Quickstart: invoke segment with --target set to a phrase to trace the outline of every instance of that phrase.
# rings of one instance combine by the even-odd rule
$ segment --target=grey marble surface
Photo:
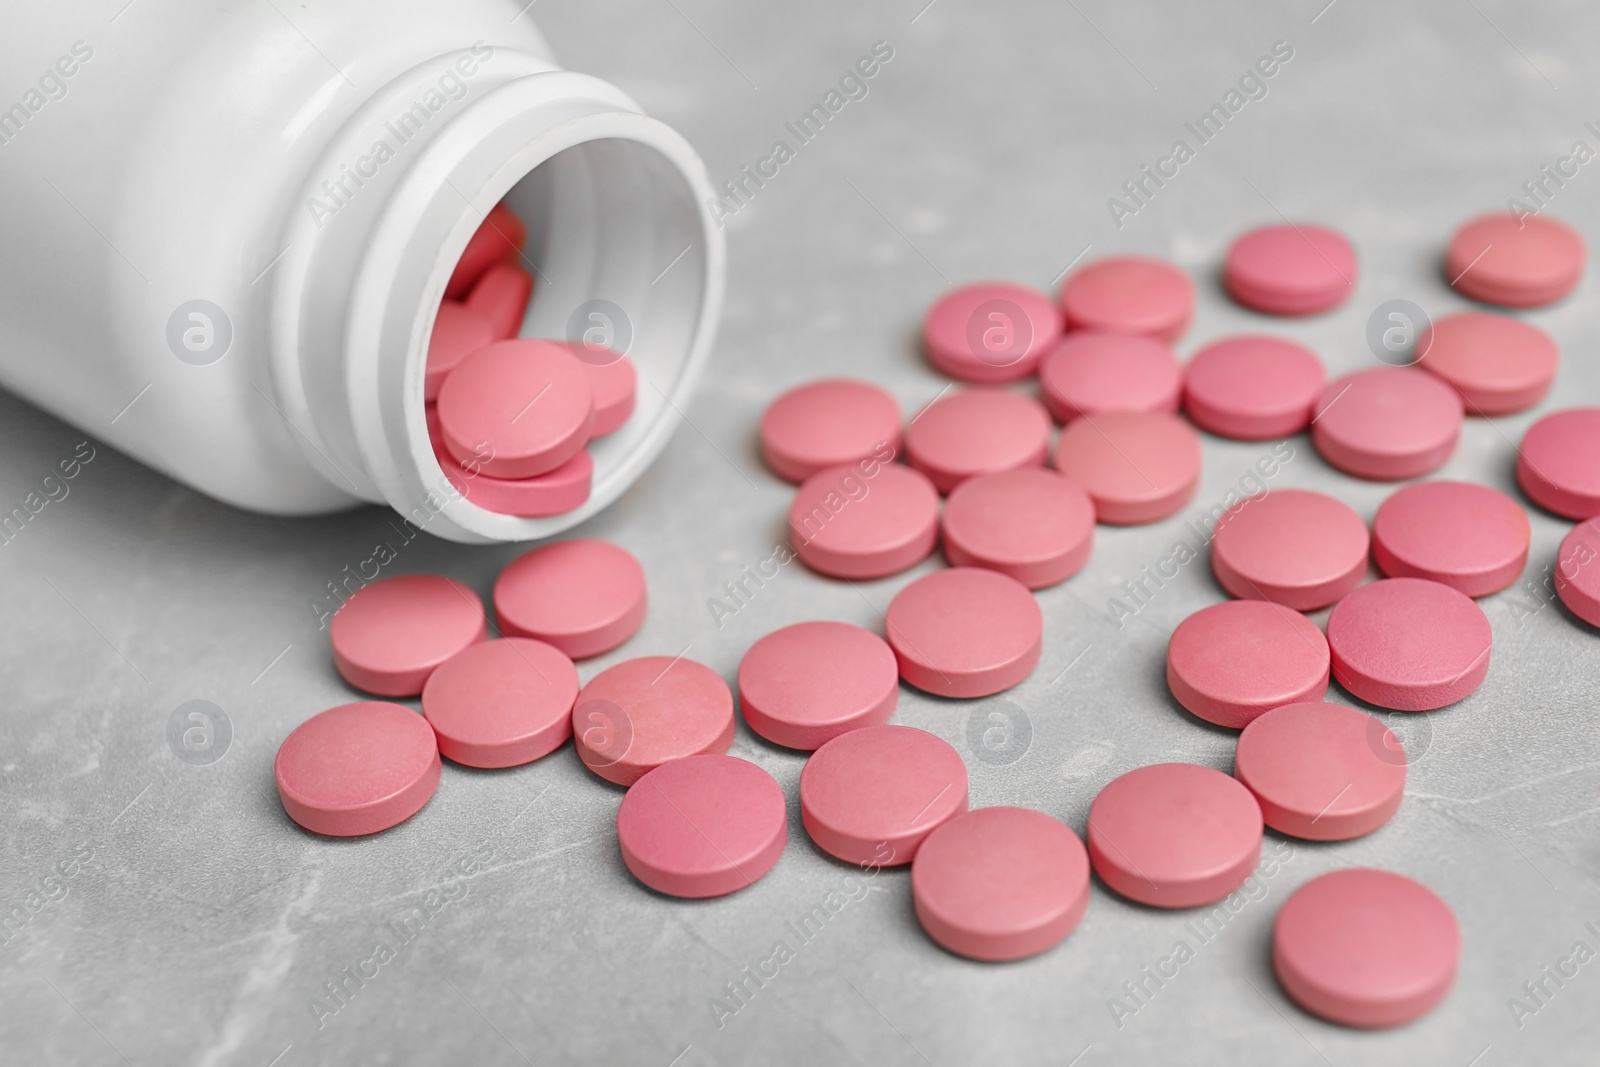
[[[741,726],[732,750],[772,771],[791,797],[789,849],[761,883],[722,901],[682,903],[641,890],[621,867],[612,827],[620,792],[589,776],[569,749],[520,769],[487,774],[447,765],[437,796],[416,819],[371,840],[317,840],[290,824],[273,796],[271,758],[286,732],[317,709],[348,700],[308,603],[389,531],[378,508],[314,520],[279,520],[229,510],[102,447],[60,498],[0,550],[7,610],[0,614],[0,908],[15,916],[0,948],[0,1058],[9,1063],[258,1065],[419,1063],[776,1064],[1589,1064],[1600,1039],[1600,961],[1528,1001],[1522,987],[1584,943],[1600,950],[1600,636],[1521,587],[1485,599],[1496,642],[1488,682],[1469,700],[1427,716],[1389,716],[1413,754],[1405,804],[1382,831],[1347,844],[1291,844],[1269,835],[1260,891],[1203,944],[1182,914],[1142,909],[1096,885],[1084,923],[1055,951],[1009,966],[979,965],[939,951],[916,928],[903,869],[860,883],[805,839],[794,798],[802,756],[766,745]],[[685,652],[730,677],[753,639],[788,622],[824,616],[868,624],[913,573],[852,589],[789,566],[719,628],[707,603],[727,581],[772,554],[790,491],[758,465],[752,435],[761,405],[786,385],[836,372],[879,379],[911,410],[941,390],[913,344],[921,309],[948,284],[997,275],[1047,287],[1075,257],[1136,250],[1173,257],[1201,281],[1201,307],[1181,351],[1226,332],[1267,327],[1312,344],[1335,373],[1369,364],[1367,316],[1386,299],[1412,299],[1436,315],[1465,306],[1438,277],[1443,241],[1467,214],[1498,207],[1581,139],[1600,149],[1593,5],[1369,2],[976,4],[967,0],[749,5],[709,0],[640,0],[624,12],[549,0],[530,11],[569,65],[616,81],[697,144],[717,181],[755,162],[879,40],[893,60],[730,221],[727,311],[708,379],[666,454],[620,503],[580,532],[615,539],[640,556],[651,578],[652,613],[625,649],[583,667],[585,677],[624,655]],[[1202,563],[1189,566],[1121,629],[1107,620],[1106,600],[1181,537],[1184,522],[1221,499],[1268,447],[1205,439],[1204,479],[1194,505],[1157,526],[1102,530],[1087,570],[1039,597],[1047,624],[1043,664],[1001,704],[940,701],[906,690],[895,719],[943,735],[970,757],[972,803],[1033,805],[1081,829],[1096,789],[1125,769],[1174,758],[1230,768],[1234,735],[1186,716],[1166,694],[1160,665],[1171,627],[1222,595]],[[1466,942],[1456,990],[1434,1014],[1397,1032],[1361,1033],[1326,1025],[1288,1003],[1267,960],[1273,912],[1295,885],[1352,863],[1386,866],[1426,881],[1456,909]],[[1348,305],[1310,321],[1266,322],[1222,298],[1215,269],[1231,236],[1283,216],[1335,224],[1356,243],[1363,275]],[[1118,228],[1106,202],[1281,40],[1294,57],[1154,198]],[[86,435],[0,395],[0,502],[21,501]],[[1556,335],[1565,355],[1553,396],[1538,409],[1600,401],[1594,272],[1571,300],[1526,317]],[[1473,478],[1512,491],[1514,443],[1537,412],[1469,425],[1441,477]],[[397,570],[449,573],[484,593],[516,548],[468,548],[422,538],[402,548]],[[174,709],[193,699],[225,708],[235,734],[222,760],[197,766],[176,758],[165,733]],[[1335,474],[1301,437],[1272,485],[1323,488],[1370,515],[1391,488]],[[1009,764],[983,760],[966,739],[974,709],[1026,714],[1032,742]],[[1590,163],[1557,192],[1550,208],[1600,242],[1600,163]],[[720,1024],[710,1002],[786,939],[794,959]],[[1195,956],[1138,1007],[1122,990],[1182,940]],[[1534,510],[1529,580],[1540,581],[1568,524]],[[847,902],[812,940],[796,944],[785,925],[838,890]],[[383,940],[394,952],[363,985],[345,979]],[[312,1006],[338,980],[350,991],[336,1011]]]

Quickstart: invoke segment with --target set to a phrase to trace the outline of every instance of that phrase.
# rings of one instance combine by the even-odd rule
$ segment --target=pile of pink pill
[[[803,829],[822,852],[865,868],[910,864],[913,910],[928,937],[951,952],[986,961],[1016,960],[1057,946],[1086,914],[1092,870],[1112,892],[1142,905],[1180,910],[1214,904],[1239,888],[1258,865],[1265,828],[1310,841],[1341,841],[1377,831],[1400,808],[1407,773],[1403,745],[1375,716],[1323,700],[1331,680],[1372,706],[1420,713],[1473,693],[1489,672],[1492,630],[1475,600],[1514,583],[1528,559],[1530,523],[1519,503],[1486,485],[1422,480],[1395,490],[1369,524],[1350,506],[1327,494],[1285,488],[1235,506],[1216,523],[1209,561],[1227,600],[1195,612],[1172,632],[1164,665],[1171,694],[1189,714],[1239,732],[1233,775],[1186,762],[1138,767],[1105,784],[1091,805],[1084,839],[1052,815],[1019,807],[970,808],[963,757],[934,733],[890,723],[902,683],[947,698],[987,697],[1023,682],[1040,661],[1045,627],[1035,595],[1086,566],[1097,524],[1145,524],[1173,515],[1195,494],[1203,431],[1240,440],[1270,440],[1306,431],[1331,466],[1367,480],[1405,480],[1431,472],[1451,457],[1465,416],[1524,411],[1546,395],[1558,364],[1555,342],[1521,320],[1475,311],[1440,320],[1419,340],[1416,365],[1362,370],[1331,382],[1309,348],[1265,333],[1213,340],[1181,365],[1171,347],[1192,318],[1196,290],[1184,271],[1155,258],[1121,257],[1089,263],[1067,279],[1056,301],[1019,284],[989,283],[952,290],[926,312],[923,341],[929,363],[958,381],[908,422],[889,393],[866,381],[831,379],[796,387],[771,402],[759,425],[768,467],[797,488],[787,519],[795,555],[817,574],[848,581],[899,574],[942,548],[949,565],[909,582],[889,602],[882,635],[839,620],[802,621],[761,637],[742,656],[735,686],[683,655],[627,658],[580,684],[575,662],[618,648],[642,626],[647,602],[644,569],[621,547],[587,538],[542,545],[511,562],[493,585],[494,640],[478,594],[447,577],[416,575],[381,580],[352,595],[329,625],[335,665],[352,687],[383,697],[421,697],[422,716],[387,700],[345,704],[310,718],[284,740],[275,769],[285,811],[307,830],[343,837],[378,832],[418,813],[439,783],[442,757],[482,769],[527,764],[572,741],[593,774],[627,788],[615,819],[621,858],[638,882],[668,896],[711,898],[751,885],[777,864],[787,841],[786,799],[777,781],[757,765],[728,755],[737,718],[770,743],[809,753],[798,786]],[[1399,1026],[1428,1012],[1450,991],[1462,940],[1451,908],[1426,886],[1393,871],[1351,867],[1310,879],[1286,900],[1275,919],[1272,962],[1283,990],[1307,1011],[1354,1028]],[[1524,435],[1516,480],[1535,505],[1579,523],[1561,546],[1554,585],[1575,617],[1599,627],[1600,475],[1600,407],[1546,415]],[[1270,315],[1308,315],[1338,306],[1355,286],[1356,254],[1336,231],[1288,224],[1246,233],[1225,256],[1224,288],[1243,305]],[[1541,216],[1509,229],[1490,216],[1462,226],[1446,255],[1458,291],[1481,302],[1528,307],[1564,297],[1583,274],[1583,244],[1566,226]],[[1042,399],[1007,387],[1035,377]],[[1331,607],[1325,631],[1304,614]],[[1370,557],[1385,577],[1362,585]]]

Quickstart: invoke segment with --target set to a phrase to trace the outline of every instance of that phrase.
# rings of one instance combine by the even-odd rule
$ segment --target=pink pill
[[[555,470],[527,479],[497,479],[481,473],[474,475],[447,453],[437,457],[447,479],[469,501],[489,511],[524,517],[545,517],[570,512],[585,503],[590,495],[594,465],[588,451],[582,451]]]
[[[637,559],[623,547],[597,539],[572,539],[534,548],[506,565],[495,582],[493,600],[498,626],[505,636],[529,637],[552,645],[573,659],[586,659],[614,649],[634,635],[644,621],[647,605],[645,574]]]
[[[1185,763],[1166,763],[1142,767],[1126,773],[1107,784],[1092,802],[1087,823],[1088,852],[1095,871],[1112,890],[1129,899],[1155,907],[1186,908],[1217,902],[1242,885],[1259,862],[1263,828],[1262,813],[1253,795],[1237,780],[1211,768]]]
[[[1469,412],[1481,416],[1508,414],[1530,408],[1544,398],[1554,381],[1559,363],[1559,350],[1553,338],[1535,326],[1510,317],[1476,312],[1466,312],[1442,318],[1424,330],[1417,343],[1418,366],[1441,377],[1460,394]]]
[[[1338,603],[1329,616],[1327,632],[1334,678],[1351,694],[1368,703],[1393,710],[1418,711],[1437,709],[1462,699],[1479,688],[1488,671],[1492,638],[1490,623],[1473,599],[1443,584],[1418,578],[1389,578],[1359,588]]]
[[[920,924],[933,941],[953,953],[985,961],[1008,961],[1042,953],[1060,943],[1081,921],[1089,902],[1089,865],[1082,841],[1067,826],[1042,812],[1014,807],[987,807],[961,815],[930,834],[914,860],[911,878],[914,909]]]
[[[532,294],[534,277],[515,263],[495,263],[479,278],[465,299],[466,306],[483,317],[491,326],[494,340],[505,340],[518,335]]]
[[[812,570],[831,577],[850,579],[879,578],[905,570],[930,555],[938,541],[939,493],[925,475],[903,465],[866,460],[859,464],[824,469],[811,476],[797,490],[788,515],[791,542],[799,558]],[[864,475],[864,465],[876,473]]]
[[[579,693],[573,712],[574,746],[585,765],[599,777],[626,787],[661,765],[695,755],[726,753],[734,736],[733,699],[727,685],[715,671],[697,662],[680,657],[650,656],[623,661],[596,675]]]
[[[628,422],[636,407],[638,375],[636,365],[625,355],[604,345],[583,340],[550,342],[567,349],[583,363],[588,373],[594,396],[595,420],[590,437],[602,437],[615,432]]]
[[[1600,566],[1596,563],[1600,554],[1600,517],[1579,524],[1563,539],[1558,554],[1554,581],[1557,594],[1573,615],[1593,626],[1600,627]]]
[[[1060,292],[1060,301],[1068,329],[1144,335],[1170,342],[1182,334],[1190,322],[1195,305],[1195,287],[1185,271],[1159,258],[1132,255],[1104,258],[1085,265],[1065,281]]]
[[[1191,358],[1184,372],[1184,401],[1186,413],[1200,428],[1224,437],[1241,440],[1271,440],[1299,433],[1309,425],[1316,401],[1327,380],[1321,361],[1311,349],[1289,339],[1259,335],[1243,335],[1225,338],[1205,346]]]
[[[346,837],[376,833],[399,824],[418,812],[434,794],[442,773],[433,730],[423,718],[401,705],[380,701],[364,701],[333,707],[306,720],[286,737],[275,759],[275,775],[280,798],[287,814],[303,828],[323,835]]]
[[[1033,374],[1042,355],[1055,343],[1062,331],[1061,314],[1046,295],[1028,287],[1012,283],[992,282],[966,285],[946,293],[930,307],[923,321],[924,351],[930,363],[946,375],[962,381],[995,383],[1019,380]]]
[[[1038,663],[1042,649],[1042,612],[1026,586],[1003,574],[982,568],[954,567],[928,574],[908,584],[891,601],[886,614],[886,632],[904,680],[919,689],[942,696],[968,698],[992,695],[1023,681]]]
[[[586,366],[563,347],[539,340],[515,339],[496,343],[467,356],[444,381],[437,402],[442,438],[449,452],[463,462],[477,459],[484,474],[505,479],[530,478],[556,469],[579,453],[590,438],[595,418],[593,390]]]
[[[1043,465],[1048,451],[1051,421],[1044,407],[1032,397],[998,388],[970,388],[938,398],[917,414],[906,430],[905,443],[908,463],[928,476],[940,493],[947,493],[964,479],[979,474]]]
[[[1160,412],[1107,412],[1077,418],[1062,431],[1055,453],[1055,468],[1085,488],[1094,502],[1099,522],[1121,525],[1151,523],[1172,515],[1192,499],[1198,484],[1200,468],[1200,442],[1194,430],[1180,417]]]
[[[1046,404],[1056,421],[1067,423],[1081,415],[1107,411],[1178,411],[1183,371],[1168,345],[1156,338],[1087,331],[1068,333],[1043,360],[1038,374]]]
[[[926,731],[899,725],[875,725],[841,734],[820,747],[806,762],[799,781],[803,825],[818,847],[841,860],[865,866],[892,866],[911,863],[924,839],[940,826],[968,809],[968,777],[961,755],[944,740]]]
[[[1273,708],[1297,702],[1320,700],[1329,682],[1330,659],[1327,642],[1317,625],[1293,609],[1258,600],[1236,600],[1209,606],[1189,616],[1172,632],[1167,651],[1166,678],[1174,697],[1188,710],[1208,722],[1238,730]]]
[[[1481,597],[1505,588],[1517,580],[1527,560],[1531,534],[1530,522],[1522,508],[1508,496],[1487,486],[1467,482],[1439,481],[1418,483],[1398,489],[1379,508],[1373,521],[1373,557],[1386,576],[1425,578],[1448,585],[1471,597]]]
[[[1370,537],[1365,523],[1352,508],[1331,496],[1307,490],[1281,489],[1259,498],[1250,498],[1219,520],[1213,532],[1211,559],[1213,573],[1226,591],[1238,598],[1270,600],[1300,611],[1314,611],[1335,602],[1357,587],[1366,571]]]
[[[1518,453],[1516,474],[1519,485],[1533,502],[1546,510],[1567,518],[1581,521],[1600,515],[1600,407],[1579,407],[1552,412],[1533,423],[1524,434]]]
[[[382,579],[360,588],[338,609],[328,627],[335,665],[344,680],[358,689],[385,696],[417,696],[431,673],[442,663],[487,636],[483,607],[476,593],[454,579],[433,575],[404,575]]]
[[[874,384],[850,379],[824,379],[792,388],[775,399],[763,414],[759,430],[764,461],[776,475],[797,484],[821,470],[874,458],[886,463],[899,450],[901,411],[893,396]]]
[[[1445,277],[1460,292],[1471,299],[1511,307],[1535,307],[1552,303],[1568,295],[1582,278],[1586,259],[1585,243],[1576,229],[1548,216],[1520,217],[1507,212],[1495,212],[1472,219],[1459,228],[1450,241],[1445,262]]]
[[[1349,475],[1374,480],[1401,480],[1426,474],[1446,463],[1456,448],[1464,416],[1463,402],[1457,392],[1437,377],[1414,367],[1377,367],[1350,373],[1328,384],[1318,400],[1311,430],[1313,444],[1328,463]]]
[[[447,284],[445,296],[451,299],[463,299],[483,275],[497,263],[517,260],[525,243],[526,229],[519,217],[503,204],[497,204],[486,215],[484,220],[468,243]]]
[[[1225,288],[1236,301],[1252,309],[1273,315],[1296,316],[1319,313],[1340,305],[1354,290],[1359,270],[1354,250],[1344,236],[1328,228],[1306,224],[1285,224],[1258,228],[1238,238],[1227,252],[1223,271]]]
[[[1354,709],[1331,703],[1307,702],[1283,705],[1257,717],[1239,736],[1234,772],[1259,801],[1266,825],[1288,836],[1321,841],[1345,840],[1371,833],[1388,821],[1402,803],[1406,774],[1406,755],[1401,742],[1379,719]]]
[[[425,371],[425,401],[435,401],[445,379],[467,356],[488,346],[496,340],[492,324],[477,311],[458,301],[444,300],[437,312],[430,338]]]
[[[1460,929],[1450,907],[1423,884],[1393,872],[1369,868],[1348,868],[1323,874],[1305,883],[1284,902],[1274,922],[1272,958],[1274,971],[1286,994],[1306,1011],[1341,1025],[1362,1028],[1388,1028],[1408,1023],[1428,1013],[1446,997],[1454,981],[1461,953]]]
[[[1094,540],[1095,504],[1078,484],[1062,474],[1043,468],[1025,468],[973,477],[961,483],[950,493],[941,523],[945,554],[952,566],[988,568],[1006,574],[1032,590],[1054,585],[1077,573],[1088,560]]]
[[[667,895],[686,898],[707,898],[725,895],[755,883],[778,862],[787,841],[786,800],[777,782],[765,770],[743,759],[721,754],[700,754],[663,764],[643,776],[628,789],[616,814],[618,840],[625,866],[642,884]]]
[[[422,712],[436,733],[440,754],[460,764],[480,768],[504,768],[528,763],[552,752],[571,736],[572,711],[580,688],[576,669],[566,655],[546,643],[518,637],[478,642],[435,669],[421,693]]]
[[[738,692],[745,721],[759,735],[776,744],[810,752],[843,733],[885,723],[896,707],[899,689],[898,667],[892,649],[879,636],[857,626],[834,621],[811,621],[785,627],[761,638],[745,653],[738,670]]]

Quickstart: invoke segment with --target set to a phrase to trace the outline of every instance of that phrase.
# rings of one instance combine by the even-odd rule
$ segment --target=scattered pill
[[[1379,719],[1355,709],[1333,703],[1301,702],[1284,705],[1260,715],[1246,726],[1237,743],[1234,774],[1257,797],[1266,825],[1288,836],[1317,841],[1345,840],[1371,833],[1388,821],[1401,805],[1406,777],[1406,755],[1402,743]]]
[[[1559,548],[1554,583],[1560,599],[1575,616],[1592,626],[1600,627],[1600,566],[1596,563],[1600,555],[1600,517],[1581,523],[1566,535]]]
[[[1393,872],[1369,868],[1347,868],[1320,875],[1303,884],[1283,903],[1274,922],[1272,957],[1274,971],[1286,994],[1306,1011],[1339,1024],[1362,1028],[1388,1028],[1408,1023],[1428,1013],[1446,997],[1454,981],[1461,953],[1461,932],[1451,908],[1425,885]]]
[[[616,432],[630,419],[636,407],[638,373],[635,364],[628,357],[609,348],[582,341],[560,342],[583,363],[589,376],[594,396],[595,420],[590,436],[601,437]]]
[[[438,457],[446,477],[462,496],[478,506],[497,513],[525,517],[546,517],[571,512],[587,501],[591,490],[594,464],[589,454],[584,450],[554,470],[526,479],[497,479],[481,473],[475,475],[446,453]]]
[[[547,642],[575,660],[593,657],[618,647],[636,632],[644,621],[647,605],[645,572],[635,556],[620,546],[599,539],[572,539],[536,547],[515,559],[502,570],[494,585],[493,600],[498,625],[504,635],[526,637]]]
[[[492,324],[478,312],[458,301],[444,300],[438,309],[430,337],[425,370],[425,400],[431,403],[436,399],[445,379],[467,356],[488,346],[496,340]]]
[[[1281,489],[1256,498],[1247,498],[1215,523],[1211,549],[1212,570],[1219,583],[1233,597],[1274,601],[1299,611],[1312,611],[1333,604],[1357,586],[1366,572],[1370,541],[1366,524],[1352,508],[1336,498],[1310,490]]]
[[[1163,908],[1189,908],[1219,901],[1243,884],[1259,863],[1263,828],[1262,813],[1252,793],[1236,779],[1210,768],[1186,763],[1162,763],[1131,770],[1108,783],[1091,803],[1087,826],[1088,851],[1094,869],[1110,889],[1136,902]]]
[[[423,717],[402,706],[384,701],[363,701],[334,707],[318,714],[296,727],[281,744],[275,762],[275,776],[281,801],[287,814],[303,828],[323,835],[346,837],[373,834],[396,826],[418,812],[435,793],[442,771],[434,734]]]
[[[1445,259],[1445,276],[1452,286],[1470,299],[1510,307],[1535,307],[1552,303],[1568,295],[1581,280],[1587,255],[1583,239],[1575,229],[1549,216],[1515,215],[1509,212],[1493,212],[1468,221],[1453,234]]]
[[[528,763],[552,752],[571,736],[572,712],[580,686],[576,669],[566,655],[544,642],[521,638],[505,638],[476,643],[440,665],[431,675],[421,694],[422,712],[436,733],[440,754],[462,765],[480,768],[504,768]]]
[[[617,811],[618,844],[627,869],[643,884],[662,893],[682,898],[707,898],[725,895],[755,883],[779,861],[787,840],[786,802],[782,790],[769,773],[749,761],[722,754],[693,755],[656,767],[630,786]]]
[[[1066,825],[1044,813],[1017,807],[988,807],[971,811],[947,822],[928,837],[913,863],[911,878],[914,909],[920,924],[934,942],[957,954],[985,961],[1008,961],[1042,953],[1059,943],[1080,923],[1089,902],[1089,864],[1082,841]]]
[[[1334,678],[1351,694],[1368,703],[1393,710],[1418,711],[1437,709],[1464,698],[1479,687],[1488,672],[1493,630],[1480,607],[1468,596],[1446,585],[1424,579],[1404,577],[1384,579],[1355,590],[1335,606],[1326,625]]]
[[[1456,449],[1465,411],[1460,395],[1436,376],[1416,368],[1384,366],[1353,372],[1329,383],[1318,400],[1311,427],[1313,445],[1328,463],[1349,475],[1372,480],[1401,480],[1427,474],[1445,463]]]
[[[1072,274],[1061,287],[1060,300],[1068,329],[1144,335],[1170,342],[1182,334],[1190,323],[1195,305],[1195,287],[1186,273],[1172,263],[1153,257],[1131,255],[1105,258],[1091,262]]]
[[[904,465],[867,460],[857,464],[827,468],[809,477],[797,490],[788,515],[791,543],[798,557],[812,570],[831,577],[850,579],[879,578],[905,570],[930,555],[938,539],[939,497],[928,477]],[[876,473],[865,475],[863,464]]]
[[[1329,682],[1330,659],[1327,641],[1315,623],[1288,607],[1259,600],[1236,600],[1213,605],[1192,614],[1176,627],[1168,643],[1166,670],[1167,683],[1177,701],[1198,717],[1230,729],[1241,729],[1263,713],[1287,704],[1321,699]]]
[[[961,755],[943,739],[920,729],[897,725],[877,725],[842,733],[817,749],[807,760],[799,779],[803,826],[818,847],[837,858],[863,866],[893,866],[911,863],[924,839],[937,828],[968,809],[968,777]]]
[[[1345,237],[1332,229],[1308,224],[1285,224],[1262,227],[1242,235],[1227,251],[1223,272],[1225,288],[1236,301],[1251,309],[1274,315],[1295,316],[1314,314],[1335,308],[1354,292],[1358,271],[1355,252]]]
[[[966,285],[945,293],[928,309],[923,324],[924,351],[930,363],[944,374],[962,381],[995,383],[1020,380],[1033,374],[1041,357],[1063,332],[1060,312],[1046,295],[1026,286],[1001,281]]]
[[[714,670],[681,656],[647,656],[623,661],[599,673],[581,689],[572,713],[575,746],[584,764],[599,777],[627,787],[658,766],[693,755],[726,753],[734,736],[733,697],[726,684]]]
[[[498,204],[488,212],[464,250],[446,286],[445,297],[452,299],[460,299],[466,296],[484,273],[497,263],[518,260],[526,239],[526,229],[520,218],[503,204]]]
[[[533,288],[533,279],[531,274],[514,263],[497,263],[485,271],[465,298],[465,306],[481,315],[491,327],[494,340],[506,340],[518,335],[525,317]]]
[[[759,431],[763,457],[768,467],[781,478],[799,484],[822,469],[859,462],[875,455],[881,462],[890,459],[899,449],[902,416],[899,405],[888,392],[871,383],[850,379],[824,379],[790,389],[770,403],[761,418]]]
[[[904,587],[891,601],[885,616],[887,638],[896,655],[902,679],[917,688],[940,696],[969,698],[991,695],[1022,682],[1035,667],[1042,652],[1042,612],[1026,586],[1003,574],[982,568],[954,567],[924,575]]]
[[[749,648],[739,665],[737,679],[740,704],[746,723],[763,738],[786,747],[811,751],[843,733],[885,723],[896,707],[899,693],[898,665],[892,650],[882,638],[860,627],[835,621],[810,621],[791,625],[764,636]]]
[[[1195,353],[1184,371],[1184,403],[1187,414],[1199,427],[1217,435],[1240,440],[1269,440],[1290,436],[1306,429],[1311,419],[1314,406],[1327,380],[1321,361],[1311,349],[1289,339],[1260,335],[1240,335],[1215,341]]]
[[[1533,502],[1546,510],[1567,518],[1581,521],[1600,515],[1600,407],[1579,407],[1552,412],[1533,423],[1524,434],[1518,453],[1516,474],[1519,485]]]
[[[1094,501],[1099,522],[1118,525],[1150,523],[1172,515],[1192,499],[1198,484],[1200,469],[1200,442],[1194,430],[1180,417],[1160,412],[1106,412],[1077,418],[1063,429],[1055,453],[1055,467],[1083,487]]]
[[[1096,506],[1085,491],[1071,479],[1051,469],[1029,468],[980,475],[964,481],[949,494],[942,520],[942,538],[946,557],[953,566],[986,568],[1004,573],[1033,590],[1054,585],[1077,573],[1088,560],[1093,544]]]
[[[1470,414],[1485,416],[1508,414],[1531,408],[1545,397],[1554,381],[1559,363],[1559,350],[1553,338],[1538,327],[1511,317],[1477,312],[1464,312],[1439,319],[1424,329],[1416,344],[1417,365],[1439,376],[1460,394]]]
[[[912,420],[905,433],[906,456],[910,465],[926,474],[941,493],[947,493],[965,478],[984,473],[1043,465],[1048,451],[1051,421],[1044,407],[1032,397],[998,388],[970,388],[937,398]]]
[[[415,696],[420,694],[429,676],[440,664],[487,636],[483,605],[475,592],[454,579],[433,575],[403,575],[378,580],[360,588],[337,610],[328,626],[334,661],[341,676],[355,688],[385,696]]]
[[[1425,578],[1448,585],[1471,597],[1481,597],[1508,587],[1519,577],[1528,557],[1531,529],[1527,515],[1513,499],[1488,486],[1458,481],[1433,481],[1407,485],[1389,496],[1377,510],[1373,524],[1373,558],[1385,576]]]
[[[585,365],[563,347],[543,341],[516,339],[495,343],[468,356],[447,376],[437,401],[441,433],[448,451],[461,461],[477,459],[484,474],[505,479],[530,478],[556,469],[582,451],[591,434],[595,416],[593,390]]]
[[[1089,331],[1079,331],[1067,334],[1041,361],[1039,378],[1046,405],[1057,421],[1065,424],[1081,415],[1107,411],[1178,411],[1182,387],[1182,369],[1168,345],[1156,338]]]

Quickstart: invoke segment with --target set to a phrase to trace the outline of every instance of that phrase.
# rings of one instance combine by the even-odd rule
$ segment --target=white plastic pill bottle
[[[428,531],[465,543],[549,537],[606,507],[649,465],[677,424],[708,353],[723,294],[724,250],[703,165],[685,140],[607,82],[558,68],[520,0],[130,0],[13,0],[0,15],[0,384],[186,484],[236,506],[280,515],[317,513],[383,502]],[[627,353],[640,369],[637,412],[621,431],[590,444],[596,471],[589,502],[567,515],[534,520],[480,509],[446,481],[427,438],[422,383],[428,337],[449,274],[488,210],[503,199],[529,229],[524,261],[537,280],[522,335],[595,340]]]

